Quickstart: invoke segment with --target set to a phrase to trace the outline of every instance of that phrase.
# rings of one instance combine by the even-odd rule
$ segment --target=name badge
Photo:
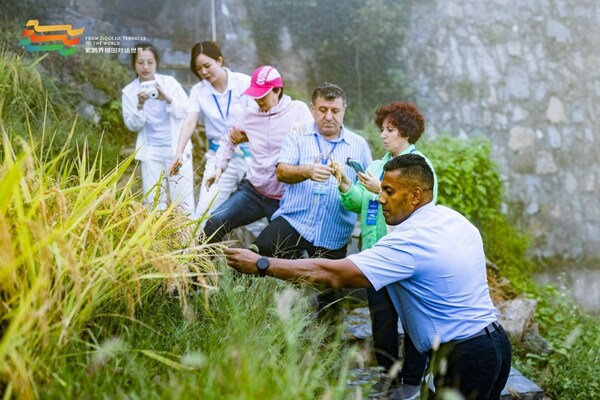
[[[379,200],[371,199],[368,204],[367,213],[366,224],[371,226],[376,225],[377,221],[378,209],[379,204],[378,201]]]

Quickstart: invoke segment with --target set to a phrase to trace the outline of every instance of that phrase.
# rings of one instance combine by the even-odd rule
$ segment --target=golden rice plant
[[[132,317],[136,306],[170,279],[174,279],[184,293],[187,280],[176,280],[177,276],[196,274],[200,285],[210,285],[215,273],[203,248],[190,247],[193,236],[193,224],[173,207],[161,212],[147,209],[132,191],[134,178],[130,177],[122,183],[124,171],[132,161],[132,156],[102,177],[98,172],[101,156],[91,159],[84,147],[76,154],[70,140],[73,136],[74,125],[61,154],[48,160],[29,142],[22,140],[11,143],[8,132],[0,125],[1,140],[0,163],[0,393],[4,391],[4,398],[17,397],[26,399],[39,397],[38,386],[53,378],[52,362],[68,344],[85,336],[86,324],[102,313],[119,313]]]

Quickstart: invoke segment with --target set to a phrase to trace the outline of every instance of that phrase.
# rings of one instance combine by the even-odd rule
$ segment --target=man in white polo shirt
[[[262,257],[245,249],[225,249],[229,265],[244,273],[273,276],[280,279],[325,284],[332,287],[372,287],[378,290],[387,290],[417,349],[423,353],[431,353],[439,348],[439,353],[447,362],[444,375],[434,366],[435,389],[454,388],[470,399],[498,399],[510,373],[511,347],[505,331],[497,321],[497,313],[489,294],[482,240],[478,230],[463,216],[449,208],[432,204],[433,173],[424,158],[415,154],[406,154],[386,162],[379,201],[387,224],[398,226],[370,249],[341,260],[312,259],[290,260]],[[400,393],[393,393],[392,399],[401,399]],[[432,359],[441,360],[435,354]]]

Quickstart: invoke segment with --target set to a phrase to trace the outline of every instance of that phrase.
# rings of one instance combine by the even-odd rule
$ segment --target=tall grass
[[[73,155],[69,142],[64,144],[64,151],[57,157],[44,161],[27,142],[23,141],[15,148],[9,140],[9,135],[2,131],[3,160],[0,170],[0,295],[2,310],[0,318],[0,381],[5,384],[7,392],[15,391],[21,398],[32,398],[38,394],[38,384],[52,377],[52,362],[73,340],[80,340],[88,322],[101,313],[111,312],[132,315],[136,307],[161,284],[163,278],[176,275],[195,256],[191,253],[182,254],[181,249],[188,244],[191,228],[186,218],[170,209],[163,213],[150,212],[131,194],[132,178],[121,188],[118,183],[131,158],[98,180],[96,167],[100,157],[90,160],[86,151]],[[185,268],[198,272],[211,272],[210,263],[196,261]]]

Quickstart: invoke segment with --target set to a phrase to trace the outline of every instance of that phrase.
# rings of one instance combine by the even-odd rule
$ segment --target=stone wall
[[[600,100],[600,4],[595,0],[429,0],[421,2],[405,2],[411,17],[401,62],[406,66],[407,82],[412,82],[415,100],[427,117],[429,135],[448,133],[465,137],[486,135],[493,143],[493,157],[500,166],[508,196],[507,210],[520,226],[532,235],[535,255],[542,257],[591,258],[600,259],[600,133],[598,128]]]

